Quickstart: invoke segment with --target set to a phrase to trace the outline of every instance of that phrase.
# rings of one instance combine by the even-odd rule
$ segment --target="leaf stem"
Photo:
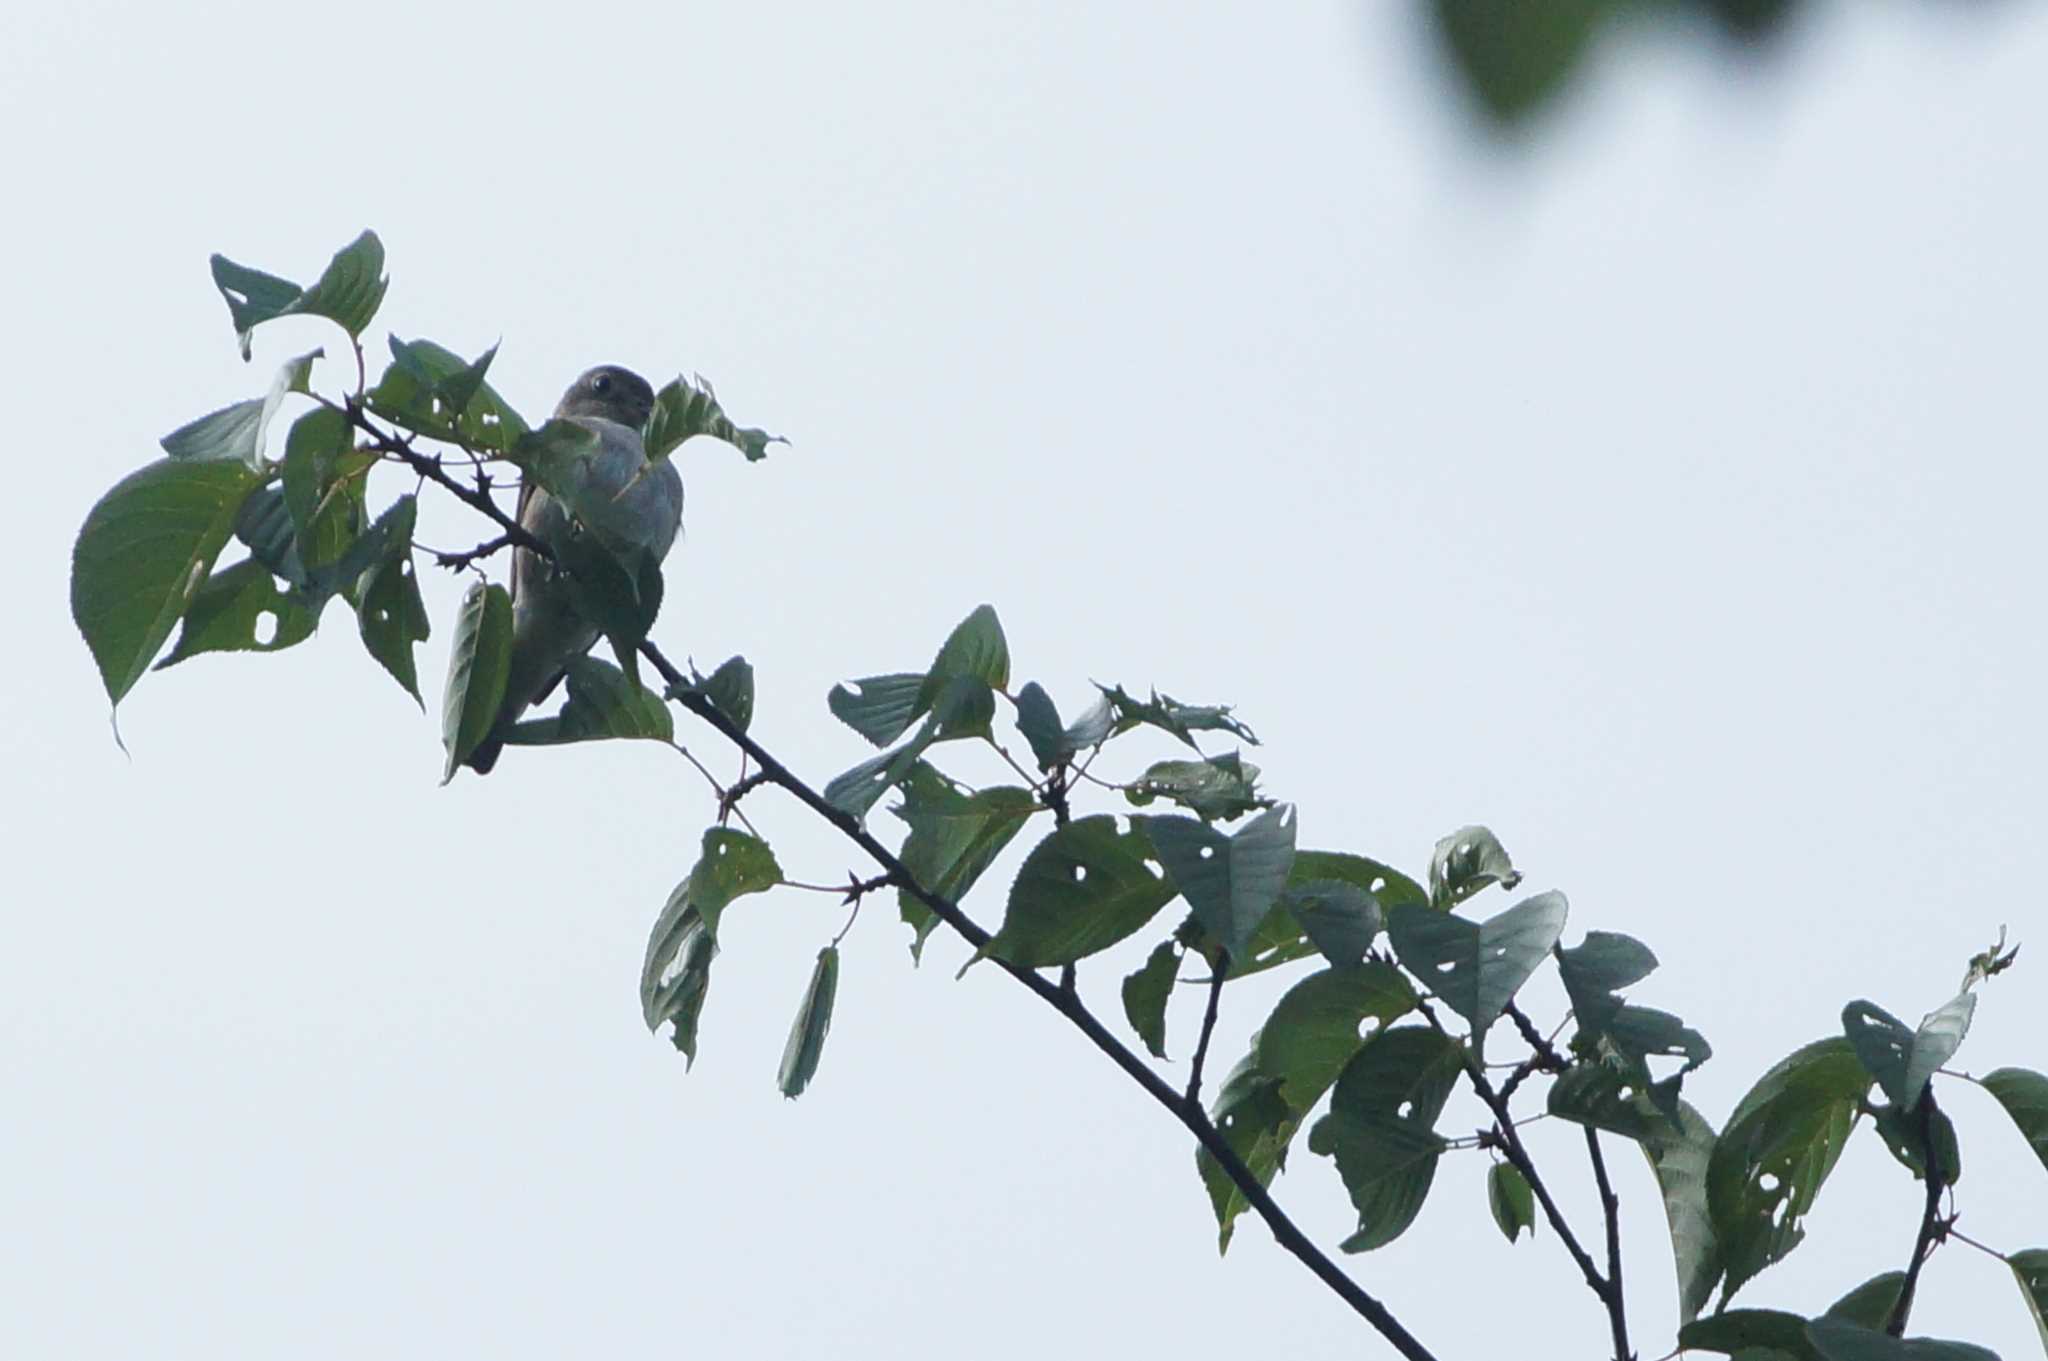
[[[1227,976],[1227,954],[1222,954],[1213,969],[1204,1016],[1197,1045],[1192,1058],[1190,1075],[1184,1098],[1189,1105],[1198,1109],[1203,1071],[1212,1035],[1218,1016],[1221,990]]]

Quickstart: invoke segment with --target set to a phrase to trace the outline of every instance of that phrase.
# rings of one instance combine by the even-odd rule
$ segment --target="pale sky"
[[[1985,993],[1957,1067],[2048,1066],[2048,920],[2037,905],[2044,780],[2040,391],[2048,13],[2035,5],[1825,4],[1771,60],[1748,64],[1700,31],[1625,34],[1522,151],[1480,137],[1411,4],[666,6],[481,11],[366,2],[336,10],[88,3],[24,8],[0,48],[12,455],[30,505],[0,757],[9,932],[0,960],[0,1354],[23,1357],[1378,1355],[1385,1347],[1248,1217],[1221,1261],[1187,1136],[1025,992],[942,936],[913,972],[891,901],[871,899],[846,944],[837,1020],[810,1092],[784,1102],[774,1072],[815,952],[843,923],[833,899],[786,890],[728,914],[694,1072],[640,1024],[634,987],[647,932],[715,808],[688,765],[651,744],[510,752],[492,777],[439,787],[439,729],[365,655],[341,605],[315,640],[277,657],[205,657],[144,679],[120,711],[125,757],[65,601],[69,545],[90,503],[188,418],[262,390],[276,361],[337,336],[312,319],[266,327],[245,367],[205,265],[210,251],[304,280],[366,225],[391,252],[386,330],[474,353],[503,339],[493,382],[531,416],[591,363],[706,374],[734,416],[791,438],[760,466],[709,442],[682,451],[689,500],[657,640],[706,666],[743,651],[759,671],[758,737],[819,785],[869,752],[823,705],[839,678],[922,667],[958,617],[994,602],[1023,679],[1077,712],[1095,679],[1239,706],[1271,793],[1299,803],[1302,845],[1373,853],[1419,874],[1437,835],[1483,821],[1586,929],[1635,933],[1664,960],[1633,998],[1684,1015],[1716,1048],[1686,1093],[1718,1125],[1761,1072],[1866,996],[1911,1021],[1942,1002],[2003,922],[2028,949]],[[1509,1248],[1485,1213],[1485,1154],[1461,1153],[1405,1239],[1344,1264],[1441,1357],[1603,1355],[1605,1320],[1550,1233]],[[1815,1311],[1909,1254],[1920,1189],[1861,1129],[1789,1258],[1737,1301]],[[2048,1246],[2048,1176],[1988,1096],[1954,1082],[1964,1231],[2005,1249]],[[2040,1344],[2003,1267],[1954,1243],[1932,1262],[1912,1329],[2028,1356]],[[1645,1358],[1672,1347],[1671,1259],[1647,1165],[1616,1148],[1635,1339]],[[748,805],[793,876],[842,880],[856,853],[768,791]],[[1335,1168],[1300,1145],[1275,1194],[1332,1249],[1353,1222]],[[1577,1131],[1551,1122],[1529,1133],[1584,1236],[1596,1227]],[[1080,974],[1085,994],[1121,1033],[1117,986],[1179,910]],[[1268,976],[1225,992],[1218,1077],[1285,984]],[[426,570],[436,629],[420,671],[436,714],[458,581]],[[965,904],[992,927],[1025,838]],[[1184,1062],[1199,1019],[1187,988],[1169,1017],[1169,1052]],[[486,534],[437,509],[420,539],[462,547]],[[1103,766],[1128,775],[1173,747],[1135,737]],[[730,775],[716,735],[679,718],[690,749]],[[994,760],[947,750],[962,776],[996,780]]]

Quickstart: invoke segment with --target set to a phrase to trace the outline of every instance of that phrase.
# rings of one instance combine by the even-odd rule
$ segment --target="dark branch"
[[[768,782],[767,776],[762,772],[756,772],[745,776],[720,795],[719,816],[721,822],[735,810],[741,799],[753,790]]]
[[[1891,1336],[1902,1337],[1913,1305],[1919,1277],[1925,1263],[1941,1239],[1944,1231],[1939,1212],[1940,1197],[1945,1184],[1935,1133],[1935,1118],[1938,1110],[1931,1079],[1922,1093],[1916,1110],[1921,1140],[1925,1155],[1924,1168],[1926,1187],[1923,1214],[1903,1284],[1885,1329]]]
[[[1607,1253],[1607,1291],[1604,1300],[1608,1310],[1616,1361],[1633,1361],[1629,1344],[1625,1311],[1620,1243],[1619,1200],[1612,1188],[1596,1129],[1586,1126],[1584,1133],[1603,1211]]]
[[[515,540],[510,535],[502,534],[467,551],[452,553],[435,553],[437,566],[458,571],[465,570],[476,562],[493,555],[504,548],[514,546]]]
[[[1284,1249],[1291,1253],[1411,1361],[1434,1361],[1433,1355],[1380,1303],[1348,1276],[1295,1225],[1198,1106],[1174,1091],[1148,1064],[1115,1038],[1073,993],[1031,970],[997,958],[995,963],[1071,1023],[1093,1045],[1190,1131],[1234,1184]],[[757,763],[764,776],[842,832],[896,881],[978,951],[991,937],[951,901],[921,886],[893,853],[867,833],[857,818],[833,806],[721,713],[707,697],[686,687],[683,674],[650,642],[642,642],[640,651],[670,685],[670,697],[718,731]]]
[[[1198,1108],[1204,1065],[1218,1014],[1221,990],[1227,974],[1227,955],[1220,953],[1217,962],[1213,968],[1205,1014],[1191,1064],[1191,1070],[1185,1098],[1188,1104]]]

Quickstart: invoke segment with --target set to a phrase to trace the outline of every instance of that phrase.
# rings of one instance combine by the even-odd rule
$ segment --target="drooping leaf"
[[[673,718],[660,696],[629,678],[614,665],[587,654],[573,659],[564,666],[568,698],[559,716],[519,723],[505,737],[506,745],[548,745],[607,739],[638,739],[673,742]]]
[[[1674,1131],[1675,1126],[1651,1100],[1645,1082],[1612,1063],[1592,1059],[1575,1062],[1552,1083],[1547,1098],[1547,1110],[1553,1116],[1641,1141]]]
[[[1492,1164],[1487,1179],[1488,1205],[1496,1224],[1511,1244],[1525,1228],[1533,1239],[1535,1231],[1535,1207],[1533,1191],[1526,1179],[1509,1163],[1503,1161]]]
[[[160,439],[160,444],[168,456],[175,459],[240,461],[257,470],[262,469],[269,425],[286,395],[291,392],[307,392],[311,364],[323,354],[317,349],[287,361],[276,373],[266,396],[237,402],[192,421]]]
[[[1242,958],[1256,931],[1285,888],[1295,853],[1295,819],[1291,807],[1270,809],[1230,836],[1196,819],[1174,815],[1136,818],[1181,894],[1185,896],[1205,931],[1232,958]]]
[[[1843,1320],[1871,1329],[1884,1330],[1901,1292],[1906,1276],[1906,1272],[1894,1270],[1883,1273],[1863,1283],[1840,1298],[1826,1310],[1824,1317]]]
[[[393,361],[366,396],[366,404],[373,413],[405,428],[434,438],[453,440],[483,452],[510,455],[531,427],[478,373],[474,388],[468,386],[477,366],[429,340],[405,341],[393,336],[390,340]],[[459,408],[451,404],[467,390],[468,398]]]
[[[412,559],[410,525],[402,540],[395,534],[385,544],[385,553],[363,578],[358,614],[359,632],[367,652],[424,708],[418,685],[414,646],[430,637],[431,628]]]
[[[1563,930],[1568,910],[1564,894],[1552,890],[1526,899],[1478,925],[1445,912],[1409,905],[1390,909],[1387,922],[1388,936],[1404,968],[1429,982],[1430,988],[1482,1035],[1545,958]]]
[[[1345,1067],[1332,1095],[1330,1111],[1310,1130],[1310,1151],[1334,1158],[1359,1218],[1358,1230],[1339,1245],[1347,1252],[1369,1251],[1393,1241],[1413,1222],[1427,1195],[1445,1141],[1433,1128],[1463,1063],[1461,1044],[1432,1028],[1411,1026],[1386,1029],[1362,1046]]]
[[[1765,1074],[1739,1104],[1715,1146],[1708,1177],[1708,1205],[1726,1266],[1722,1304],[1761,1270],[1785,1257],[1804,1237],[1802,1222],[1838,1158],[1872,1081],[1846,1039],[1837,1037],[1804,1046]]]
[[[1126,788],[1126,797],[1131,804],[1144,807],[1162,798],[1187,809],[1206,821],[1230,821],[1248,812],[1272,807],[1275,802],[1256,793],[1259,767],[1244,763],[1236,752],[1196,761],[1169,760],[1155,763]]]
[[[1049,834],[1027,856],[1011,888],[1004,923],[983,952],[1027,968],[1068,964],[1110,947],[1145,926],[1174,895],[1174,885],[1145,864],[1152,847],[1140,832],[1119,832],[1112,817],[1100,815],[1079,819]]]
[[[311,583],[311,576],[298,551],[295,528],[282,490],[276,486],[266,485],[254,489],[243,502],[235,517],[233,531],[236,538],[249,548],[252,556],[278,576],[304,591]]]
[[[2045,1353],[2048,1353],[2048,1249],[2028,1249],[2009,1254],[2005,1260],[2012,1271],[2035,1324]]]
[[[692,380],[677,376],[656,394],[656,403],[645,432],[647,456],[651,462],[665,459],[684,441],[699,434],[725,441],[742,452],[750,462],[765,458],[769,444],[788,442],[759,429],[739,427],[725,415],[709,383],[700,376]]]
[[[375,233],[366,231],[337,254],[310,289],[302,290],[291,282],[235,263],[216,253],[211,259],[213,278],[229,306],[244,360],[251,357],[251,336],[256,325],[287,315],[316,315],[336,321],[353,337],[360,337],[380,306],[389,280],[383,275],[384,251]]]
[[[224,651],[278,651],[310,638],[317,623],[317,614],[279,588],[270,571],[252,558],[211,574],[190,601],[175,647],[155,668],[163,669],[200,653]]]
[[[886,747],[903,735],[921,714],[917,699],[926,679],[921,673],[898,673],[869,677],[835,685],[828,696],[828,706],[833,714],[877,747]]]
[[[828,803],[858,819],[864,819],[867,813],[882,796],[910,775],[924,753],[936,739],[936,725],[927,722],[913,738],[900,747],[863,761],[829,781],[822,793]]]
[[[832,1018],[839,970],[839,950],[834,944],[821,949],[792,1026],[779,1069],[778,1086],[784,1097],[793,1099],[806,1090],[815,1074]]]
[[[742,656],[734,656],[723,663],[708,677],[698,677],[696,686],[726,718],[743,734],[749,729],[755,702],[755,680],[753,666]]]
[[[736,898],[766,891],[782,881],[782,873],[769,845],[752,834],[727,827],[710,827],[702,835],[699,859],[689,874],[671,894],[655,933],[659,939],[664,924],[677,919],[688,909],[695,912],[712,938],[717,936],[723,913]]]
[[[1780,1357],[1800,1361],[1826,1361],[1807,1336],[1805,1319],[1780,1310],[1726,1310],[1710,1317],[1692,1320],[1679,1329],[1678,1340],[1682,1348],[1722,1353],[1752,1361],[1755,1357],[1775,1361]]]
[[[1219,1090],[1210,1117],[1223,1139],[1262,1186],[1269,1185],[1285,1161],[1287,1150],[1302,1117],[1279,1098],[1280,1080],[1260,1073],[1254,1054],[1247,1054],[1232,1070]],[[1207,1150],[1197,1149],[1197,1170],[1210,1196],[1219,1227],[1218,1253],[1227,1251],[1237,1216],[1249,1205],[1242,1191]]]
[[[2044,1166],[2048,1168],[2048,1077],[2034,1071],[2013,1067],[2004,1067],[1987,1074],[1980,1082],[2005,1109]]]
[[[323,566],[306,566],[294,546],[287,554],[287,568],[295,566],[303,575],[296,582],[300,596],[316,610],[338,592],[353,601],[359,600],[363,576],[380,562],[400,553],[409,554],[416,515],[415,497],[409,494],[399,497],[366,528],[355,534],[339,557]],[[267,488],[251,498],[252,505],[260,498],[277,495]]]
[[[1577,66],[1601,20],[1613,8],[1614,0],[1546,0],[1538,5],[1519,0],[1431,0],[1437,28],[1466,83],[1486,113],[1502,125],[1517,123],[1554,96]]]
[[[1944,1110],[1933,1110],[1930,1118],[1917,1106],[1909,1111],[1890,1103],[1873,1109],[1873,1127],[1894,1157],[1918,1180],[1926,1180],[1931,1150],[1942,1186],[1952,1186],[1960,1180],[1962,1169],[1959,1143],[1953,1122]]]
[[[674,1021],[672,1043],[686,1056],[686,1071],[693,1066],[702,1007],[708,992],[710,966],[719,948],[714,937],[705,927],[694,909],[684,903],[672,914],[665,910],[650,939],[640,987],[643,1016],[651,1032],[657,1032],[664,1022]]]
[[[957,904],[996,858],[1039,807],[1028,789],[1000,785],[969,794],[961,791],[929,764],[915,762],[901,789],[903,801],[892,811],[911,827],[899,857],[917,884]],[[897,888],[899,915],[913,929],[912,955],[920,960],[922,946],[939,919],[908,889]]]
[[[200,588],[230,535],[240,506],[264,479],[241,463],[162,460],[145,466],[118,483],[90,510],[72,552],[71,612],[94,657],[111,702],[117,704],[147,668]]]
[[[1917,1031],[1907,1029],[1904,1024],[1871,1002],[1858,1000],[1846,1006],[1842,1015],[1844,1030],[1860,1061],[1894,1104],[1905,1110],[1916,1104],[1932,1073],[1954,1054],[1967,1030],[1976,1002],[1976,993],[1965,991],[1925,1018]]]
[[[1806,1333],[1821,1361],[2000,1361],[1995,1353],[1971,1344],[1926,1338],[1903,1339],[1838,1318],[1824,1317],[1806,1323]]]
[[[1655,1130],[1640,1141],[1659,1185],[1673,1251],[1681,1322],[1689,1322],[1705,1307],[1724,1271],[1724,1262],[1709,1210],[1707,1187],[1709,1167],[1716,1142],[1715,1129],[1690,1105],[1677,1102],[1673,1128]]]
[[[1511,890],[1519,884],[1522,877],[1493,833],[1483,826],[1467,826],[1439,840],[1434,849],[1430,871],[1430,900],[1439,910],[1446,910],[1494,883]]]
[[[1194,747],[1193,731],[1226,731],[1253,745],[1258,745],[1258,740],[1248,726],[1233,717],[1230,706],[1201,706],[1184,704],[1155,690],[1148,701],[1138,701],[1121,687],[1097,686],[1112,714],[1111,733],[1121,733],[1141,725],[1153,726],[1170,733],[1189,746]]]
[[[281,481],[282,496],[292,524],[301,562],[310,567],[320,567],[338,559],[363,529],[367,469],[375,462],[372,455],[355,451],[345,415],[324,405],[298,418],[288,434]]]
[[[508,678],[512,637],[512,610],[505,587],[476,583],[467,591],[458,615],[443,702],[443,734],[446,757],[442,784],[446,784],[463,762],[487,736],[494,724]]]
[[[1124,979],[1121,988],[1121,998],[1127,1021],[1154,1057],[1165,1061],[1165,1009],[1176,980],[1181,954],[1178,944],[1170,939],[1156,946],[1143,965]]]

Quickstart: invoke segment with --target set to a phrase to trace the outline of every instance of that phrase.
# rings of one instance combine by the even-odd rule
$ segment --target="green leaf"
[[[1251,811],[1273,807],[1274,800],[1259,796],[1255,788],[1260,768],[1242,762],[1239,753],[1195,761],[1168,760],[1155,763],[1126,788],[1126,797],[1131,804],[1144,807],[1161,798],[1186,808],[1206,821],[1229,821]]]
[[[291,520],[301,561],[309,567],[323,566],[338,559],[363,528],[367,470],[374,464],[374,455],[354,451],[350,429],[342,412],[321,406],[297,419],[289,432],[283,464],[282,495]]]
[[[1027,856],[1011,888],[1003,926],[982,952],[1031,968],[1068,964],[1112,946],[1144,927],[1175,894],[1172,884],[1146,866],[1151,847],[1141,832],[1118,832],[1113,817],[1099,815],[1079,819],[1049,834]]]
[[[1065,744],[1065,734],[1057,707],[1047,692],[1035,681],[1022,686],[1015,699],[1015,722],[1019,730],[1026,738],[1041,771],[1047,771],[1074,754]]]
[[[1098,742],[1110,735],[1125,732],[1141,725],[1153,726],[1170,733],[1189,746],[1196,747],[1192,732],[1211,730],[1228,732],[1253,745],[1259,745],[1258,740],[1249,727],[1233,717],[1230,706],[1205,706],[1187,705],[1153,690],[1148,701],[1140,702],[1119,686],[1112,688],[1097,684],[1110,711],[1111,727]]]
[[[995,690],[1006,689],[1010,676],[1010,659],[1005,637],[993,607],[984,603],[969,614],[948,636],[924,677],[916,702],[919,713],[936,705],[947,682],[956,677],[976,677]]]
[[[1872,1329],[1883,1330],[1898,1300],[1906,1278],[1906,1272],[1896,1270],[1883,1273],[1865,1282],[1843,1296],[1826,1310],[1824,1317],[1842,1320]]]
[[[1351,966],[1361,962],[1384,923],[1380,906],[1368,890],[1339,879],[1320,879],[1288,886],[1279,900],[1324,958],[1334,965]],[[1294,873],[1299,872],[1299,855]]]
[[[477,366],[431,341],[404,341],[394,336],[389,341],[394,360],[365,398],[372,413],[429,437],[463,443],[477,450],[509,455],[531,430],[527,423],[478,373],[476,385],[459,408],[450,404],[464,393]]]
[[[749,729],[754,710],[755,696],[755,671],[743,656],[734,656],[723,663],[707,678],[697,678],[697,687],[726,718],[743,734]]]
[[[1364,1044],[1417,1005],[1417,994],[1399,970],[1377,959],[1357,966],[1327,968],[1302,978],[1284,994],[1256,1036],[1252,1050],[1261,1073],[1280,1080],[1282,1100],[1297,1114],[1307,1114]]]
[[[252,555],[278,576],[302,590],[310,585],[311,578],[297,548],[295,531],[283,492],[276,487],[266,485],[255,489],[249,494],[236,514],[233,527],[234,536],[250,549]]]
[[[1001,785],[965,794],[930,765],[916,761],[901,788],[904,800],[892,811],[911,827],[899,857],[915,881],[933,894],[958,903],[998,855],[1039,807],[1029,790]],[[900,916],[913,930],[912,959],[920,959],[922,946],[939,919],[916,895],[899,886],[897,896]]]
[[[1387,1029],[1362,1046],[1343,1071],[1332,1094],[1330,1112],[1310,1129],[1310,1151],[1334,1158],[1360,1220],[1358,1230],[1340,1245],[1346,1253],[1368,1251],[1392,1242],[1415,1220],[1432,1183],[1437,1160],[1447,1143],[1432,1128],[1463,1065],[1463,1047],[1456,1041],[1427,1026]]]
[[[1547,1099],[1547,1112],[1556,1117],[1637,1140],[1647,1140],[1672,1131],[1673,1125],[1650,1099],[1646,1082],[1610,1063],[1591,1058],[1574,1063],[1552,1083]]]
[[[469,412],[469,408],[483,389],[485,376],[494,359],[499,347],[494,343],[478,359],[456,371],[445,375],[433,381],[431,391],[440,402],[442,412],[452,420],[458,421]]]
[[[1902,1339],[1840,1319],[1825,1317],[1806,1323],[1806,1333],[1821,1361],[2000,1361],[1995,1353],[1971,1344],[1925,1338]]]
[[[512,610],[505,587],[476,583],[467,592],[458,615],[443,702],[443,731],[446,759],[442,784],[447,784],[462,763],[489,734],[502,701],[509,671],[512,636]]]
[[[1802,1222],[1838,1157],[1872,1081],[1846,1039],[1835,1037],[1804,1046],[1765,1074],[1739,1104],[1715,1146],[1708,1177],[1708,1205],[1727,1268],[1722,1304],[1761,1270],[1785,1257],[1804,1237]]]
[[[1520,1172],[1507,1162],[1495,1162],[1490,1169],[1487,1182],[1488,1203],[1495,1222],[1509,1242],[1513,1243],[1525,1228],[1533,1239],[1535,1226],[1535,1208],[1532,1188]]]
[[[1558,951],[1560,977],[1566,989],[1578,1027],[1583,1032],[1598,1032],[1605,1029],[1623,1005],[1618,992],[1648,976],[1657,966],[1657,958],[1644,943],[1623,934],[1591,930],[1579,946]]]
[[[413,563],[411,551],[411,519],[414,512],[409,508],[403,515],[403,535],[394,532],[386,542],[384,554],[363,578],[358,615],[359,632],[367,652],[424,708],[418,685],[414,646],[430,637],[431,628]],[[400,498],[410,507],[412,496]]]
[[[1946,1062],[1960,1045],[1974,1011],[1976,994],[1967,990],[1925,1018],[1916,1032],[1871,1002],[1860,1000],[1847,1005],[1842,1014],[1843,1028],[1860,1061],[1894,1104],[1904,1109],[1914,1107],[1934,1070]]]
[[[1143,965],[1122,981],[1121,994],[1126,1019],[1154,1057],[1165,1061],[1165,1009],[1176,980],[1182,950],[1174,940],[1160,942]]]
[[[1825,1361],[1806,1335],[1806,1320],[1796,1315],[1776,1310],[1727,1310],[1711,1317],[1687,1322],[1678,1333],[1680,1348],[1703,1350],[1744,1357],[1753,1352],[1782,1355],[1800,1361]]]
[[[1513,867],[1507,853],[1493,833],[1483,826],[1468,826],[1440,839],[1435,846],[1430,869],[1430,901],[1439,910],[1447,910],[1493,883],[1512,891],[1523,877]]]
[[[1724,1271],[1724,1263],[1708,1204],[1707,1179],[1716,1139],[1714,1128],[1689,1104],[1679,1101],[1672,1129],[1658,1129],[1640,1141],[1659,1185],[1673,1250],[1681,1322],[1689,1322],[1705,1307]]]
[[[902,736],[923,712],[919,705],[919,696],[925,681],[923,674],[897,673],[870,677],[835,685],[828,696],[828,706],[833,714],[877,747],[886,747]]]
[[[2005,1109],[2044,1166],[2048,1168],[2048,1078],[2036,1072],[2015,1067],[2004,1067],[1987,1074],[1980,1082]]]
[[[71,585],[71,612],[94,657],[111,702],[117,705],[147,668],[202,585],[232,531],[238,509],[264,479],[241,463],[162,460],[145,466],[118,483],[90,510],[73,550]]]
[[[2048,1353],[2048,1249],[2029,1249],[2009,1254],[2006,1258],[2036,1326],[2044,1351]]]
[[[644,1019],[653,1033],[665,1022],[674,1021],[673,1044],[686,1056],[686,1072],[694,1063],[701,1012],[708,990],[710,967],[719,947],[693,907],[672,901],[673,913],[665,909],[650,939],[640,988]]]
[[[715,940],[724,910],[740,897],[765,891],[782,882],[782,873],[769,844],[748,833],[726,827],[712,827],[703,832],[699,859],[687,877],[672,892],[655,931],[656,941],[687,911],[694,911],[707,931]],[[643,972],[643,999],[649,981]],[[649,958],[653,959],[652,942]]]
[[[224,651],[278,651],[294,645],[313,635],[318,615],[280,589],[269,570],[262,563],[249,559],[210,575],[193,597],[174,648],[154,669],[163,669],[200,653]],[[269,620],[268,638],[258,639],[263,621]]]
[[[679,376],[660,389],[645,433],[648,460],[653,463],[668,457],[676,447],[695,435],[707,435],[728,443],[742,452],[750,462],[765,458],[769,444],[788,442],[759,429],[738,427],[724,414],[709,383],[700,376],[693,381]]]
[[[1232,1070],[1219,1090],[1210,1116],[1218,1132],[1263,1187],[1269,1185],[1285,1161],[1287,1150],[1302,1117],[1279,1098],[1279,1080],[1260,1073],[1254,1054],[1248,1054]],[[1218,1252],[1227,1251],[1237,1216],[1249,1205],[1242,1192],[1204,1148],[1197,1151],[1197,1169],[1209,1193],[1219,1226]]]
[[[784,1097],[793,1099],[805,1091],[815,1074],[832,1017],[839,969],[839,949],[832,944],[820,950],[788,1039],[778,1074],[778,1086]]]
[[[673,742],[673,718],[661,696],[627,677],[618,667],[587,654],[570,660],[565,667],[568,699],[558,716],[516,724],[504,737],[507,745],[552,745],[594,740],[638,739]]]
[[[310,290],[303,290],[289,281],[242,266],[217,254],[211,257],[212,276],[228,305],[244,359],[251,358],[251,334],[257,325],[286,315],[316,315],[336,321],[353,337],[360,337],[381,304],[389,279],[383,276],[384,251],[375,233],[366,231],[337,254]]]
[[[1555,95],[1580,62],[1599,23],[1611,9],[1613,0],[1547,0],[1535,5],[1522,0],[1432,0],[1437,28],[1465,81],[1487,114],[1502,125],[1518,122]]]
[[[1926,1180],[1928,1160],[1928,1140],[1921,1123],[1922,1115],[1918,1105],[1910,1111],[1888,1103],[1873,1110],[1873,1127],[1895,1159],[1908,1169],[1916,1180]],[[1954,1125],[1946,1112],[1936,1109],[1932,1114],[1932,1135],[1941,1184],[1949,1187],[1959,1181],[1962,1170],[1959,1143]]]
[[[166,454],[175,459],[210,460],[236,460],[261,471],[268,427],[287,393],[309,391],[308,382],[312,362],[324,353],[317,349],[291,359],[279,368],[265,397],[237,402],[200,418],[163,437],[160,443]]]
[[[1174,882],[1211,938],[1233,959],[1241,958],[1287,882],[1295,852],[1295,819],[1291,807],[1271,809],[1229,836],[1198,820],[1177,815],[1136,818]]]
[[[1526,899],[1478,925],[1447,913],[1407,904],[1388,911],[1388,936],[1403,966],[1416,975],[1472,1026],[1475,1036],[1483,1035],[1545,958],[1563,930],[1568,910],[1564,894],[1551,890]]]

